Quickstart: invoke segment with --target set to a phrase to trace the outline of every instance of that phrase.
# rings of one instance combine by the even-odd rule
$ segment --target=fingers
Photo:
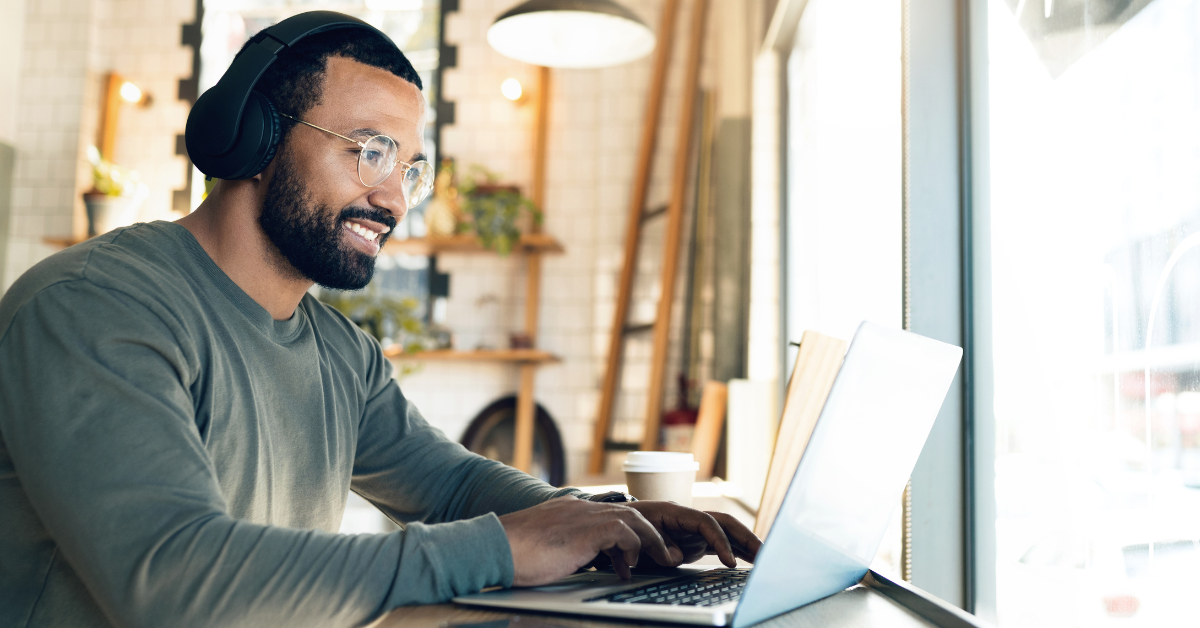
[[[691,509],[681,508],[681,512],[676,513],[676,523],[681,530],[701,535],[719,558],[723,564],[729,567],[736,567],[736,559],[730,542],[721,526],[711,514]]]
[[[625,524],[629,526],[641,541],[641,550],[645,552],[658,563],[665,566],[678,566],[682,560],[682,553],[677,546],[673,552],[669,549],[663,535],[640,512],[624,506],[617,506],[618,515]],[[637,565],[636,560],[630,564]]]
[[[627,563],[624,558],[624,554],[616,548],[612,548],[603,552],[609,556],[610,564],[614,571],[620,578],[628,580],[632,577],[631,567]]]
[[[654,525],[667,547],[669,563],[659,563],[665,566],[672,567],[677,566],[686,562],[694,562],[695,558],[689,560],[688,557],[695,553],[695,549],[679,542],[679,541],[668,534],[664,533],[660,526]],[[704,547],[702,546],[699,553],[703,555]]]
[[[693,534],[680,534],[678,538],[674,539],[683,552],[683,563],[691,563],[697,561],[708,553],[708,543],[702,536]]]
[[[752,531],[735,518],[725,513],[711,512],[707,513],[716,520],[732,543],[733,552],[737,557],[753,563],[763,543]]]
[[[717,555],[724,564],[730,567],[736,566],[736,559],[740,558],[752,562],[761,546],[761,541],[747,528],[733,517],[724,513],[707,513],[666,502],[638,502],[630,506],[643,512],[666,532],[668,538],[673,538],[683,551],[686,560],[690,562],[698,558],[693,550],[699,539],[689,538],[690,535],[698,535],[706,545],[701,552]]]
[[[601,549],[610,557],[615,572],[623,579],[631,578],[630,567],[637,565],[638,559],[642,546],[642,540],[634,530],[621,519],[611,519],[602,524],[604,530],[601,540]]]

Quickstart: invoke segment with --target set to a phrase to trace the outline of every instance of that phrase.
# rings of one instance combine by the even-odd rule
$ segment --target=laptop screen
[[[858,582],[865,574],[881,542],[903,488],[914,467],[956,373],[962,352],[960,348],[906,332],[863,322],[855,334],[738,606],[733,625],[746,626],[837,592]]]

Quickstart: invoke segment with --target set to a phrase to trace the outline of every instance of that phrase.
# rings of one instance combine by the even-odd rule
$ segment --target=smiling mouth
[[[384,226],[382,231],[376,231],[371,228],[352,221],[347,220],[342,223],[344,227],[361,237],[368,242],[372,243],[376,243],[380,237],[390,231],[390,227]]]

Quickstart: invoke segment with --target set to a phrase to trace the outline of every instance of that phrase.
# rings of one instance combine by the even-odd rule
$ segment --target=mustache
[[[372,208],[349,207],[342,210],[339,216],[339,223],[347,219],[354,218],[369,220],[385,225],[389,228],[389,232],[384,235],[389,235],[397,224],[397,220],[389,213]]]

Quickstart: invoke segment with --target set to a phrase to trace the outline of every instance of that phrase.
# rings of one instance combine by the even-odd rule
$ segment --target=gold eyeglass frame
[[[365,141],[359,141],[287,114],[281,112],[280,115],[305,125],[335,136],[355,144],[362,149],[366,149],[366,143],[377,137],[385,137],[399,148],[399,143],[389,136],[381,134],[373,136]],[[396,165],[405,165],[405,170],[401,172],[402,177],[406,171],[419,163],[424,163],[431,166],[428,161],[420,160],[410,163],[397,159],[392,165],[392,170],[378,183],[374,185],[368,185],[362,180],[361,167],[357,168],[360,182],[367,188],[377,187],[383,184],[395,171]],[[421,197],[414,202],[406,197],[405,201],[411,207],[415,206],[429,196],[432,186]],[[361,164],[362,154],[361,150],[358,158]]]

